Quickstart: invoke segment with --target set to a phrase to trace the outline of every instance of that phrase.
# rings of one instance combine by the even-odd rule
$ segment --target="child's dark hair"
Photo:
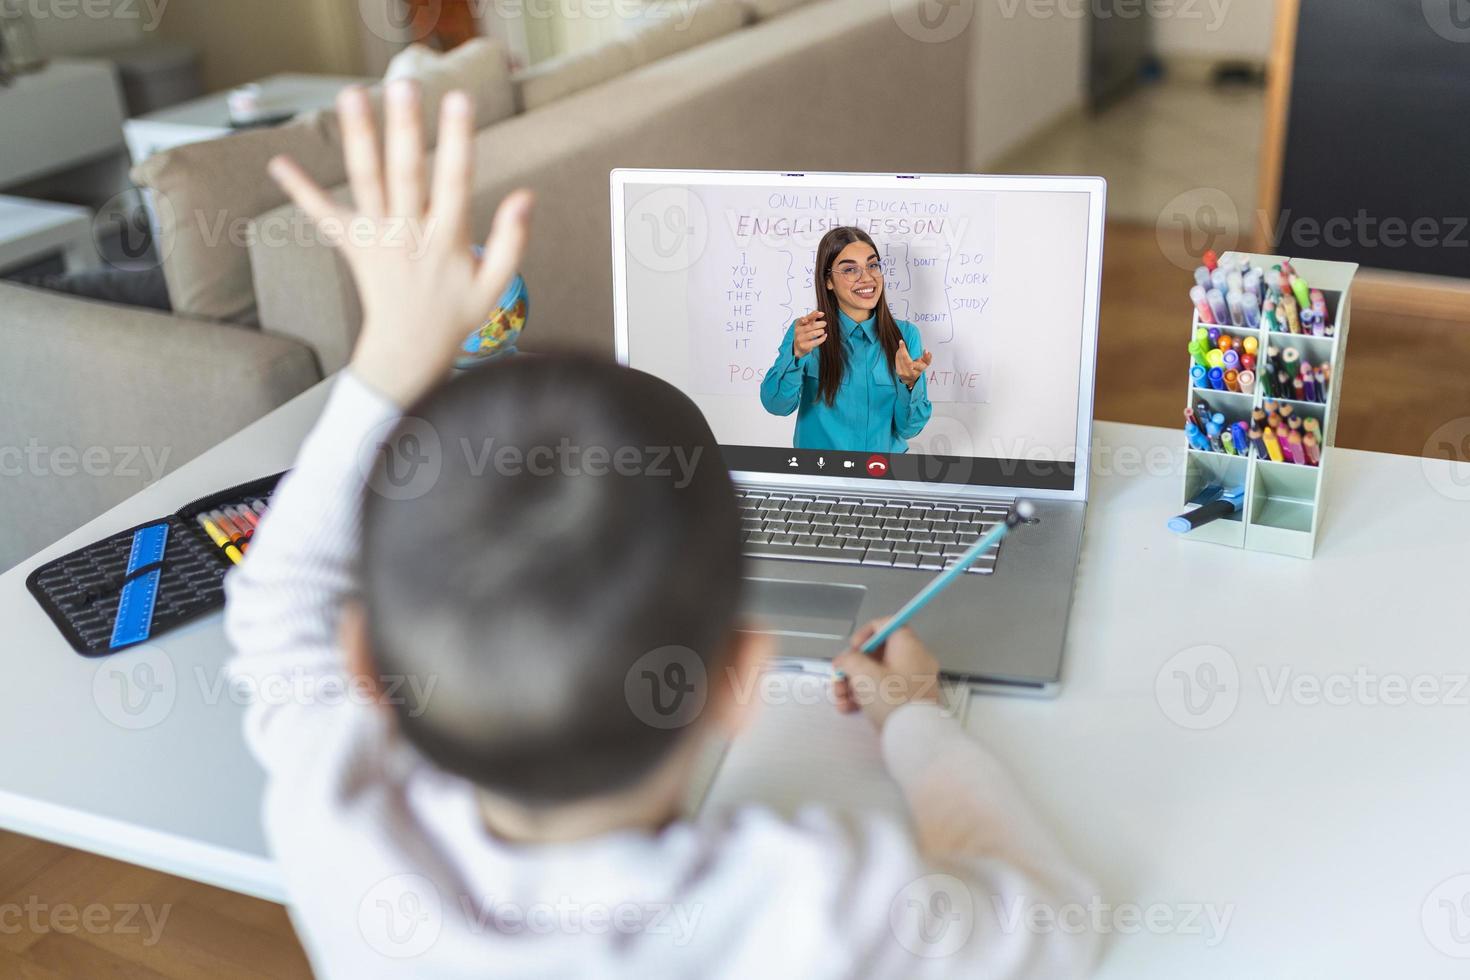
[[[714,436],[696,406],[676,388],[652,376],[583,355],[520,356],[475,370],[440,387],[411,409],[379,456],[364,504],[362,574],[368,640],[376,669],[389,685],[402,676],[393,702],[401,731],[428,759],[498,795],[533,806],[569,802],[628,788],[668,756],[685,729],[652,723],[625,692],[625,680],[641,657],[667,647],[685,648],[706,668],[685,673],[694,681],[718,675],[732,641],[741,583],[739,519],[732,487]],[[423,493],[402,494],[381,483],[403,449],[429,467],[437,455],[442,470]]]

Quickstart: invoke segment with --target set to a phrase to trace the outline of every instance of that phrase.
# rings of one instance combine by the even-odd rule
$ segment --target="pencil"
[[[873,654],[895,632],[904,626],[936,597],[949,586],[994,545],[1001,541],[1012,528],[1034,516],[1035,506],[1027,501],[1019,501],[1004,520],[975,542],[967,552],[935,577],[878,630],[861,648],[864,653]]]

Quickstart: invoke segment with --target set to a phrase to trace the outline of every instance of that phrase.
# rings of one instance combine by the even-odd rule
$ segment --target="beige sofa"
[[[971,38],[968,31],[941,43],[925,39],[902,14],[927,0],[758,0],[776,14],[492,125],[479,133],[475,213],[478,231],[485,231],[497,200],[514,187],[529,186],[540,194],[533,241],[523,269],[531,295],[531,319],[522,347],[530,350],[569,345],[612,352],[609,171],[616,167],[952,172],[965,169]],[[249,252],[262,325],[312,346],[328,373],[344,365],[359,326],[360,312],[345,265],[327,248],[308,239],[283,247],[258,242]],[[261,219],[280,226],[292,223],[294,209],[288,206]]]
[[[608,172],[615,167],[648,167],[949,172],[965,170],[975,26],[944,41],[918,16],[927,0],[706,0],[694,21],[658,24],[608,50],[510,76],[481,58],[464,79],[451,74],[424,82],[431,97],[467,83],[480,103],[475,222],[482,235],[498,200],[513,187],[530,186],[540,194],[533,242],[523,269],[533,298],[526,349],[571,345],[610,353],[612,346]],[[345,364],[359,327],[360,311],[347,269],[264,177],[263,164],[273,152],[292,152],[328,186],[342,184],[335,119],[329,111],[274,130],[179,148],[149,163],[136,177],[159,197],[181,203],[164,235],[165,267],[174,316],[71,300],[0,282],[0,447],[151,447],[169,470]],[[160,476],[152,465],[92,478],[54,465],[0,474],[0,570],[44,545]],[[967,20],[972,0],[945,9]]]

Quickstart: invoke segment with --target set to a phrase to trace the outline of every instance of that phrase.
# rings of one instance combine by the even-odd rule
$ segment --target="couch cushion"
[[[699,0],[691,4],[657,3],[650,5],[643,21],[632,26],[627,36],[595,48],[549,59],[524,70],[514,77],[521,111],[529,111],[617,77],[640,66],[674,54],[740,29],[749,20],[749,11],[741,0]]]
[[[286,196],[268,176],[264,166],[275,154],[290,154],[323,186],[336,186],[345,180],[338,119],[333,109],[309,113],[281,126],[240,132],[221,139],[186,145],[150,157],[133,170],[133,181],[150,190],[157,219],[158,243],[172,306],[177,313],[195,317],[254,324],[256,308],[247,246],[254,235],[294,235],[291,228],[256,229],[252,219],[286,202]],[[475,94],[479,129],[515,113],[505,52],[499,43],[480,39],[443,56],[410,49],[396,58],[389,77],[418,77],[423,90],[432,144],[439,100],[456,86]]]
[[[650,6],[648,19],[630,39],[634,47],[636,65],[646,64],[707,42],[740,29],[748,22],[748,10],[740,0],[701,0],[685,13],[675,4],[654,4]]]
[[[808,0],[742,0],[755,20],[764,20],[782,14],[810,1]]]
[[[522,112],[530,111],[579,91],[592,87],[626,72],[633,67],[633,49],[627,42],[620,40],[588,50],[566,54],[540,62],[516,74],[513,79],[518,107]]]
[[[514,94],[510,79],[509,58],[501,42],[481,38],[466,43],[450,52],[441,54],[423,45],[415,44],[396,55],[389,64],[384,76],[385,82],[403,78],[416,79],[421,87],[425,106],[436,106],[451,90],[462,89],[472,97],[476,110],[476,129],[484,128],[516,113]],[[426,115],[426,122],[433,135],[437,129],[437,115]]]

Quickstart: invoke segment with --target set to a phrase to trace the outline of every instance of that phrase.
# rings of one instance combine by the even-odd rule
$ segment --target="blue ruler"
[[[134,532],[126,574],[127,580],[121,592],[110,648],[114,649],[146,640],[149,636],[156,602],[169,528],[166,522],[139,529]],[[149,569],[138,575],[140,569]]]

